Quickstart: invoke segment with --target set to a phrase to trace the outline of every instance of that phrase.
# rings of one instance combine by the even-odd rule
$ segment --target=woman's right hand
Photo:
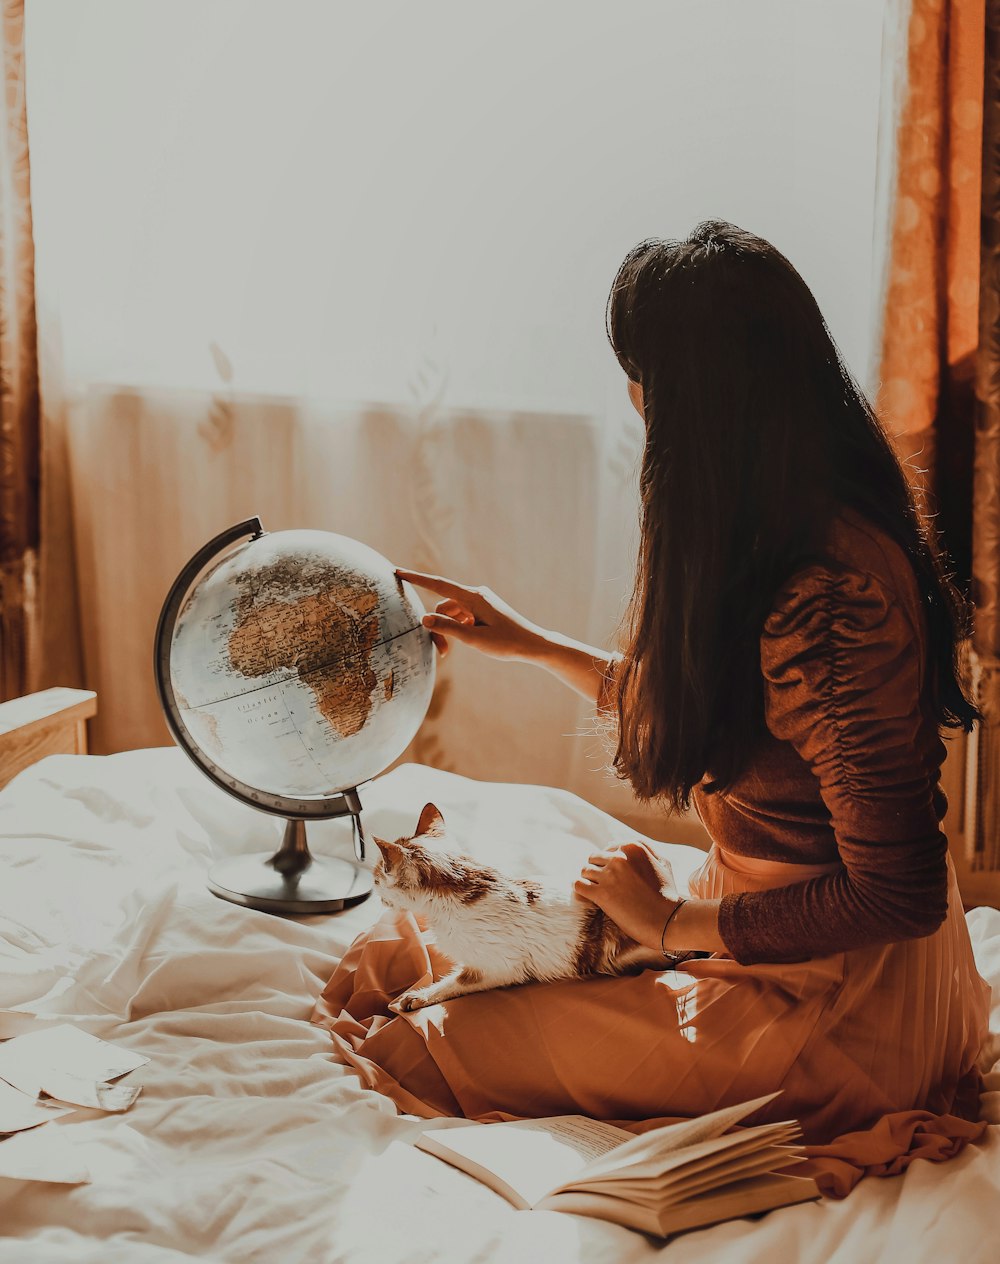
[[[441,577],[397,568],[395,573],[398,578],[428,590],[441,598],[433,613],[426,614],[422,621],[442,655],[448,653],[450,639],[467,644],[492,657],[534,662],[546,642],[545,633],[487,588],[465,586]]]

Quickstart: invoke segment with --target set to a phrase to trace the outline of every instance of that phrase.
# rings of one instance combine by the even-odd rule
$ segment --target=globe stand
[[[360,817],[361,807],[356,787],[318,796],[285,795],[246,784],[214,761],[190,735],[172,681],[171,650],[184,600],[200,574],[225,550],[248,538],[250,544],[266,535],[260,517],[252,517],[223,531],[202,547],[189,561],[172,584],[161,609],[154,640],[154,678],[167,725],[178,746],[213,783],[245,805],[286,819],[282,845],[275,854],[261,853],[231,858],[211,868],[208,887],[217,897],[248,907],[276,914],[332,914],[367,899],[374,885],[369,870],[348,860],[311,854],[306,841],[305,821],[351,816],[355,855],[360,862],[365,859],[365,839]],[[428,636],[420,626],[418,613],[413,631]],[[429,664],[433,679],[433,657]]]
[[[362,866],[341,858],[313,855],[309,850],[304,819],[287,819],[281,846],[274,854],[263,852],[231,858],[214,866],[210,872],[208,886],[213,894],[228,901],[269,913],[301,914],[322,914],[336,912],[365,900],[374,888],[370,872]],[[356,855],[364,856],[364,835],[356,792],[346,792],[344,810],[338,815],[350,815],[354,834]]]

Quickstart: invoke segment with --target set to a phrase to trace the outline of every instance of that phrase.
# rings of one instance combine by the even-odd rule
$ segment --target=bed
[[[1000,1246],[1000,911],[980,908],[967,914],[981,972],[994,986],[994,1009],[984,1112],[992,1122],[984,1140],[941,1167],[917,1160],[903,1178],[865,1180],[846,1200],[806,1204],[680,1236],[664,1244],[609,1224],[550,1212],[519,1212],[479,1183],[409,1145],[427,1123],[402,1115],[331,1058],[328,1033],[308,1021],[313,1003],[347,945],[380,912],[377,897],[334,917],[280,918],[224,902],[206,890],[206,871],[213,858],[276,846],[281,822],[243,807],[210,784],[176,748],[157,748],[109,756],[49,755],[19,773],[0,794],[0,1023],[0,1036],[57,1016],[151,1059],[130,1077],[144,1086],[135,1106],[120,1116],[82,1110],[46,1127],[65,1127],[88,1158],[94,1179],[77,1187],[0,1179],[0,1261],[21,1264],[173,1264],[193,1260],[326,1264],[576,1261],[623,1264],[662,1256],[670,1261],[909,1261],[994,1261]],[[620,823],[570,793],[538,786],[483,783],[411,763],[395,769],[364,789],[368,832],[394,837],[411,828],[422,803],[432,800],[479,840],[478,849],[516,872],[571,875],[591,847],[623,835]],[[350,853],[342,821],[310,826],[313,850]],[[679,874],[700,861],[701,852],[680,846],[671,853]]]

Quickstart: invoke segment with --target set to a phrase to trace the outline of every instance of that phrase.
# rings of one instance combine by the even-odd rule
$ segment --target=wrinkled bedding
[[[241,806],[206,781],[178,750],[156,749],[106,757],[50,757],[19,776],[0,796],[0,1009],[19,1009],[24,1023],[53,1014],[151,1058],[128,1078],[144,1085],[137,1103],[123,1116],[81,1110],[59,1122],[86,1154],[94,1180],[76,1187],[0,1180],[0,1263],[178,1264],[186,1260],[385,1264],[564,1261],[624,1264],[660,1255],[671,1261],[906,1261],[994,1260],[1000,1178],[1000,912],[979,908],[968,915],[979,968],[994,990],[993,1040],[985,1052],[987,1138],[944,1166],[917,1161],[903,1178],[865,1180],[848,1198],[781,1209],[758,1221],[737,1220],[662,1243],[605,1223],[548,1212],[518,1212],[479,1183],[406,1144],[427,1124],[404,1116],[331,1058],[327,1033],[307,1021],[314,1002],[348,943],[380,912],[377,898],[334,917],[278,918],[219,901],[204,886],[207,867],[222,855],[273,849],[281,822]],[[416,765],[403,765],[363,790],[368,831],[393,838],[411,829],[424,802],[435,800],[480,855],[518,872],[573,876],[589,849],[628,835],[612,818],[564,791],[535,786],[480,783]],[[351,854],[344,824],[324,821],[309,828],[313,851]],[[701,861],[701,852],[678,846],[672,856],[679,877]]]

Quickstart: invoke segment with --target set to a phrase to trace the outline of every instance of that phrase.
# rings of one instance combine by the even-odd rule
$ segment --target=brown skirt
[[[687,963],[680,972],[648,970],[637,976],[534,983],[466,996],[402,1016],[387,1010],[389,1000],[448,972],[452,966],[412,915],[389,912],[353,943],[318,1000],[312,1019],[331,1031],[335,1057],[405,1112],[423,1117],[458,1116],[484,1121],[578,1113],[640,1130],[782,1089],[782,1094],[752,1121],[795,1117],[802,1123],[813,1173],[826,1193],[843,1195],[864,1175],[901,1172],[915,1158],[946,1160],[987,1127],[977,1121],[981,1081],[975,1062],[987,1031],[989,989],[977,972],[953,870],[947,919],[932,936],[846,952],[802,963],[742,966],[723,954]],[[689,883],[692,897],[717,898],[731,891],[761,890],[807,879],[832,868],[791,865],[736,856],[714,847]]]

